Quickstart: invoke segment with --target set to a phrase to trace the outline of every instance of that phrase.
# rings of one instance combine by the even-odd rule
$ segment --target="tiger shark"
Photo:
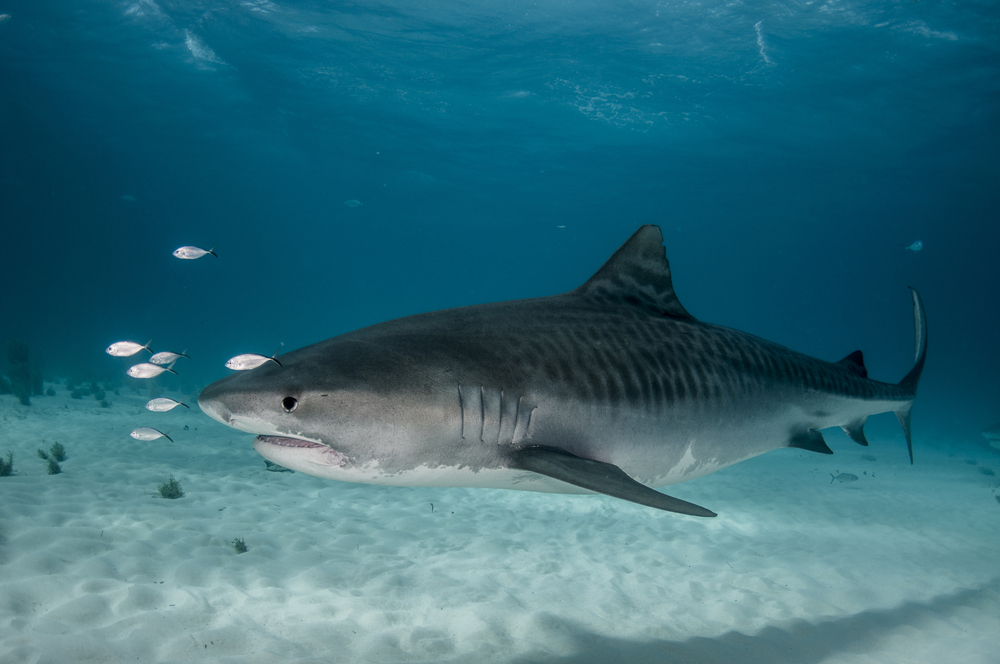
[[[777,448],[788,447],[833,454],[819,430],[839,426],[858,444],[868,446],[863,429],[869,415],[894,411],[902,425],[912,465],[910,414],[926,353],[926,320],[920,296],[912,289],[916,340],[915,364],[897,385],[869,379],[860,350],[835,363],[819,360],[747,333],[697,320],[682,306],[674,291],[659,227],[645,224],[582,286],[563,294],[429,312],[365,327],[285,354],[280,361],[231,375],[206,387],[199,397],[200,409],[219,422],[256,435],[255,451],[276,464],[315,476],[351,482],[404,486],[508,488],[561,493],[600,493],[667,511],[710,518],[716,513],[654,489],[703,476]]]

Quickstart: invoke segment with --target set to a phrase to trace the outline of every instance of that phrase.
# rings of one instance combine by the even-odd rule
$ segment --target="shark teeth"
[[[255,449],[267,459],[291,469],[306,472],[298,463],[305,461],[307,467],[312,468],[323,466],[346,468],[350,466],[350,462],[345,455],[326,445],[319,443],[298,438],[264,435],[258,435],[254,445]],[[274,448],[280,448],[300,450],[310,450],[306,452],[279,451]],[[267,448],[268,444],[275,447]],[[264,447],[257,445],[262,443]]]
[[[262,442],[275,445],[287,447],[314,448],[324,448],[328,446],[317,443],[301,439],[284,437],[259,435],[257,439]]]

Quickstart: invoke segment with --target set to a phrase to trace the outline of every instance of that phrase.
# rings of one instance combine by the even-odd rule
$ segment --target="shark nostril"
[[[290,413],[294,411],[297,406],[297,400],[292,397],[285,397],[282,401],[282,406],[285,411]]]

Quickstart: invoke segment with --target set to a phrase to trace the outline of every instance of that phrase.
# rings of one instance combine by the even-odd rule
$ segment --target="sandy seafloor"
[[[0,663],[132,662],[660,662],[723,663],[997,662],[1000,654],[1000,506],[996,499],[1000,457],[985,445],[922,445],[917,431],[917,465],[909,466],[901,434],[874,436],[868,449],[829,435],[834,457],[782,449],[668,491],[720,513],[708,520],[663,513],[610,498],[474,489],[413,489],[344,484],[293,473],[269,473],[251,446],[252,436],[225,428],[195,410],[155,414],[142,409],[147,397],[123,393],[105,410],[92,399],[72,400],[62,388],[55,397],[38,397],[26,408],[9,395],[0,397],[0,453],[15,452],[15,476],[0,478]],[[34,450],[61,442],[69,453],[61,474],[50,476]],[[127,433],[140,424],[169,430],[176,443],[134,441]],[[159,498],[157,486],[172,473],[187,494],[177,501]],[[853,472],[859,481],[830,484],[830,472]],[[250,551],[238,555],[230,543],[244,537]]]

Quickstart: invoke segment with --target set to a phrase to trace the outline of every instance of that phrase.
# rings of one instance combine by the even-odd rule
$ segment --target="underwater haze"
[[[98,351],[117,339],[154,340],[156,349],[193,350],[192,372],[208,382],[236,352],[287,350],[388,318],[452,306],[557,293],[579,286],[641,223],[660,224],[681,299],[696,317],[745,330],[830,360],[862,347],[874,375],[897,380],[911,362],[908,284],[922,290],[931,317],[933,346],[917,418],[935,413],[972,434],[998,418],[1000,355],[994,351],[1000,284],[998,208],[1000,169],[1000,18],[989,3],[775,3],[757,8],[736,3],[498,3],[48,2],[8,2],[0,33],[3,85],[0,178],[7,251],[0,338],[25,340],[48,372],[107,367]],[[217,246],[219,260],[178,261],[170,253],[180,245]],[[921,252],[903,250],[919,239]]]
[[[42,391],[26,404],[0,393],[0,457],[13,450],[14,472],[0,479],[0,660],[18,661],[586,662],[609,661],[932,662],[957,654],[985,664],[1000,645],[997,452],[979,432],[1000,421],[1000,8],[984,1],[535,1],[0,0],[0,213],[4,259],[0,293],[0,372],[9,393],[26,351]],[[642,224],[660,225],[678,297],[691,314],[833,362],[861,348],[870,377],[895,384],[913,363],[912,286],[922,294],[929,323],[928,359],[913,412],[914,467],[894,416],[881,414],[869,423],[870,449],[831,434],[832,458],[781,450],[685,485],[684,497],[721,513],[711,523],[593,497],[466,489],[394,489],[324,481],[296,473],[268,473],[247,435],[211,422],[194,403],[202,387],[229,374],[225,361],[239,353],[279,354],[387,319],[457,306],[562,293],[581,285]],[[145,381],[124,375],[135,360],[103,352],[114,341],[152,341],[151,351],[187,351],[169,374]],[[50,476],[34,452],[57,441],[69,450],[61,475]],[[163,394],[192,407],[151,415],[142,405]],[[161,427],[175,442],[133,440],[127,433],[135,426]],[[170,474],[188,493],[174,502],[156,494]],[[189,244],[217,253],[183,261],[172,252]],[[235,537],[246,538],[248,553],[233,552]]]

